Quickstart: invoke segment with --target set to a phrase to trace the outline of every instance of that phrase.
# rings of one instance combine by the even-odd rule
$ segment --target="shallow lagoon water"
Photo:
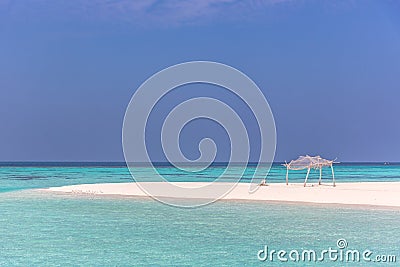
[[[95,168],[69,167],[73,169],[48,168],[39,175],[37,167],[27,170],[20,167],[19,173],[12,169],[2,170],[1,184],[15,189],[11,192],[0,193],[0,266],[215,266],[269,266],[273,265],[306,266],[315,266],[316,262],[281,262],[275,258],[272,263],[269,259],[261,262],[257,257],[257,253],[267,245],[269,249],[282,250],[298,250],[313,249],[317,252],[330,247],[337,249],[337,240],[343,238],[348,242],[347,249],[370,250],[376,255],[397,255],[397,263],[390,263],[395,267],[400,258],[400,210],[393,210],[315,205],[222,201],[201,208],[191,209],[174,208],[146,198],[99,197],[88,195],[83,196],[49,193],[21,189],[80,183],[111,182],[125,182],[130,178],[123,168]],[[344,266],[345,262],[332,262],[328,258],[318,264],[322,266]],[[7,177],[14,177],[23,173],[27,176],[32,175],[33,179],[7,180]],[[394,170],[390,179],[387,172],[384,178],[374,178],[396,180]],[[338,168],[338,180],[345,178]],[[366,168],[366,172],[374,174],[375,170]],[[366,263],[361,261],[357,264],[364,267]],[[276,170],[276,176],[280,175],[281,170]],[[363,173],[359,170],[350,173]],[[57,177],[51,178],[57,172]]]

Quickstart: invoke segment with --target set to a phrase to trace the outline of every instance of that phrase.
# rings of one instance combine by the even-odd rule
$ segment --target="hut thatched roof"
[[[282,164],[286,167],[291,170],[298,170],[314,168],[315,169],[319,169],[323,167],[331,167],[334,162],[335,164],[334,160],[330,160],[324,159],[319,156],[311,156],[307,155],[305,156],[300,156],[297,160],[293,160],[288,163]]]

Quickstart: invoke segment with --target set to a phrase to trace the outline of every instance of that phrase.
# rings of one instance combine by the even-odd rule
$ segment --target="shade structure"
[[[310,169],[319,169],[320,173],[319,180],[319,185],[321,184],[322,176],[322,168],[325,167],[330,167],[332,172],[333,186],[335,186],[335,180],[334,176],[333,163],[339,163],[334,161],[336,160],[331,160],[323,159],[322,157],[318,156],[311,156],[308,155],[304,156],[300,156],[297,160],[293,160],[288,163],[282,164],[287,168],[286,177],[286,183],[288,186],[288,180],[289,170],[301,170],[308,169],[306,177],[304,182],[304,186],[306,186],[307,180],[309,175]]]

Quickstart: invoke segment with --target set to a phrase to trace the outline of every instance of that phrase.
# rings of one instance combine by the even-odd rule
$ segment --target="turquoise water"
[[[198,209],[184,209],[171,207],[149,199],[83,196],[74,196],[59,194],[47,194],[23,189],[82,183],[115,182],[125,182],[131,179],[126,169],[119,167],[34,167],[0,167],[0,188],[6,192],[0,193],[0,266],[210,266],[315,266],[316,262],[300,262],[260,261],[256,254],[266,245],[273,250],[311,250],[320,251],[329,247],[336,248],[336,240],[346,238],[349,249],[370,250],[376,255],[397,255],[397,263],[390,264],[397,267],[400,260],[400,210],[374,210],[370,209],[263,203],[259,202],[218,202]],[[337,179],[341,181],[399,181],[399,166],[353,165],[336,167]],[[281,183],[284,179],[284,169],[274,166],[270,181]],[[332,262],[328,258],[317,264],[323,266],[345,266],[345,262]],[[193,177],[185,179],[207,179],[207,177]],[[170,179],[183,179],[172,174]],[[360,262],[358,266],[366,266],[366,262]],[[317,180],[318,173],[311,178]],[[173,172],[168,167],[165,172]],[[303,176],[299,174],[299,181]]]
[[[30,164],[34,166],[15,165],[11,166],[4,163],[2,167],[0,164],[0,192],[4,192],[25,189],[88,183],[109,183],[128,182],[133,180],[127,168],[120,164],[91,164],[87,163],[65,164],[61,167],[54,164]],[[400,164],[389,165],[377,164],[339,164],[335,166],[335,177],[338,182],[373,181],[400,181]],[[217,166],[196,174],[184,175],[173,168],[167,167],[159,167],[158,170],[164,177],[170,181],[212,181],[223,171],[223,167]],[[272,167],[268,176],[268,181],[273,183],[280,182],[285,182],[286,169],[282,166],[278,164]],[[291,182],[302,182],[306,175],[306,170],[302,171],[291,171],[289,176]],[[144,167],[137,167],[135,173],[143,179],[154,180],[148,168]],[[241,182],[250,182],[254,171],[254,167],[249,167],[242,178]],[[329,168],[323,170],[323,181],[327,183],[331,182],[331,173]],[[319,171],[312,170],[310,174],[309,181],[314,182],[319,178]],[[237,177],[232,177],[225,180],[227,181],[235,181]]]

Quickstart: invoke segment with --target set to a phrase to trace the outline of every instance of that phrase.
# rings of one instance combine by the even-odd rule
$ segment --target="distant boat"
[[[384,162],[384,165],[389,165],[389,162]]]

